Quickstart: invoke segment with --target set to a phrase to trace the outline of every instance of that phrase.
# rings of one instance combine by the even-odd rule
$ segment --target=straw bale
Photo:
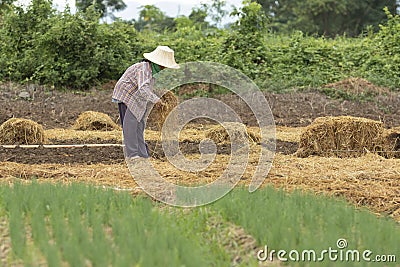
[[[179,101],[178,99],[173,92],[168,90],[163,94],[161,98],[161,102],[156,103],[153,107],[148,119],[149,122],[153,123],[156,128],[156,130],[161,130],[164,123],[169,114],[174,108],[178,106]]]
[[[385,129],[382,135],[382,156],[386,157],[387,158],[400,158],[400,127],[396,127],[398,128],[386,129]]]
[[[210,139],[219,144],[237,142],[247,142],[247,140],[253,143],[259,143],[261,140],[260,134],[254,130],[246,128],[244,124],[237,122],[225,122],[220,125],[215,126],[210,129],[206,132],[205,137]],[[228,133],[228,128],[232,133],[231,138]]]
[[[346,116],[341,116],[339,117],[321,117],[316,119],[312,124],[305,128],[300,137],[299,147],[296,153],[297,156],[302,157],[306,157],[312,155],[331,157],[331,156],[344,157],[355,157],[360,156],[369,151],[381,150],[382,136],[384,129],[382,122],[361,118]]]
[[[82,130],[107,131],[119,130],[120,128],[108,115],[100,112],[91,111],[88,111],[81,113],[77,119],[73,127],[76,130]]]
[[[0,127],[0,143],[8,145],[22,145],[41,144],[45,142],[45,136],[43,128],[40,124],[28,119],[15,118],[11,118],[3,123]]]

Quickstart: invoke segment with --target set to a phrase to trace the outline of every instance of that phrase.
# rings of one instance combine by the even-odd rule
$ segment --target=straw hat
[[[144,53],[143,56],[147,59],[154,63],[158,64],[158,65],[166,67],[167,68],[178,69],[181,67],[175,62],[174,55],[174,51],[167,46],[158,46],[155,50],[150,53]]]

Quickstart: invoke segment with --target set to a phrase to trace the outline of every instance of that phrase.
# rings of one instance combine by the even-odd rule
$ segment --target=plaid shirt
[[[139,122],[141,121],[146,111],[146,107],[148,102],[157,103],[160,99],[158,96],[154,94],[152,88],[153,88],[154,80],[152,74],[151,66],[149,62],[141,62],[133,65],[128,68],[115,85],[112,97],[113,99],[126,104],[129,109]]]

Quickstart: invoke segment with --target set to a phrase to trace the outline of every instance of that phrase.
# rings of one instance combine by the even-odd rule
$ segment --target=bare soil
[[[0,124],[8,119],[14,117],[31,119],[43,125],[45,129],[58,128],[70,128],[82,112],[90,110],[108,114],[114,121],[118,123],[118,109],[116,104],[111,102],[112,88],[101,90],[96,89],[84,92],[67,92],[56,90],[48,90],[42,87],[37,87],[35,92],[31,94],[31,100],[23,100],[18,96],[21,91],[26,90],[22,87],[4,83],[0,88],[0,102],[2,107],[0,111]],[[332,99],[317,91],[312,91],[297,92],[281,94],[266,92],[264,94],[272,111],[276,125],[296,127],[309,125],[315,118],[323,116],[337,116],[346,115],[383,121],[387,127],[400,126],[400,93],[391,93],[376,96],[372,101],[362,102]],[[249,126],[256,126],[256,120],[251,111],[236,95],[223,95],[216,97],[229,105],[238,113],[245,124]],[[147,127],[154,127],[150,123]]]
[[[66,164],[83,164],[88,165],[100,163],[109,164],[123,163],[125,161],[122,147],[85,147],[63,148],[46,148],[41,146],[37,148],[6,148],[0,147],[0,162],[13,162],[27,164],[49,164],[53,163]],[[148,140],[147,142],[151,157],[156,159],[165,160],[165,155],[161,143],[153,140]],[[294,142],[288,142],[277,140],[276,152],[287,155],[295,153],[299,145]],[[199,154],[199,142],[189,141],[180,142],[180,149],[184,155],[193,154]],[[217,154],[230,155],[231,149],[229,145],[217,145]],[[79,140],[76,140],[75,144],[84,143]],[[85,144],[94,143],[96,142],[84,142]]]

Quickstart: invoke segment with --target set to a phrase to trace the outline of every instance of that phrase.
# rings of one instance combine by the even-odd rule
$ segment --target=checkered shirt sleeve
[[[113,94],[112,98],[118,101],[125,103],[129,109],[137,119],[139,121],[141,121],[146,111],[146,107],[148,102],[157,103],[160,99],[153,91],[153,86],[154,80],[152,74],[150,63],[146,62],[140,62],[129,67],[121,77],[118,81],[114,88]]]

